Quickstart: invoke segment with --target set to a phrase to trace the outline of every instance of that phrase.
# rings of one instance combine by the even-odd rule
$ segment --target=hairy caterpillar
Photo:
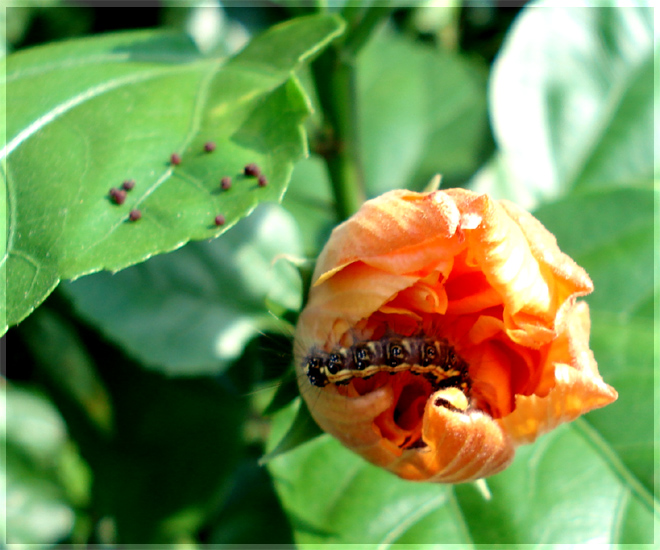
[[[304,371],[312,385],[322,388],[329,383],[337,385],[347,384],[354,378],[367,379],[380,372],[387,372],[393,375],[402,372],[410,371],[413,375],[422,375],[431,382],[434,390],[446,387],[458,387],[465,393],[469,393],[470,385],[467,363],[455,353],[454,349],[443,339],[433,339],[422,335],[408,337],[389,335],[376,340],[366,340],[357,342],[349,347],[337,347],[329,352],[313,347],[303,360]]]

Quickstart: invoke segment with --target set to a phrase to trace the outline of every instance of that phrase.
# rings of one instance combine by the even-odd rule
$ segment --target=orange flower
[[[406,479],[457,483],[497,474],[511,462],[517,445],[533,441],[537,436],[592,409],[609,404],[618,397],[615,390],[603,382],[588,343],[590,324],[588,306],[575,299],[594,290],[587,273],[558,249],[555,239],[534,217],[511,203],[460,189],[424,193],[396,190],[366,202],[358,213],[336,228],[318,260],[309,297],[296,329],[296,359],[301,391],[317,424],[364,458]]]

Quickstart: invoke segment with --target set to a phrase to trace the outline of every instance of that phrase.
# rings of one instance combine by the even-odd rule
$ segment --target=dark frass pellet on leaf
[[[171,164],[176,166],[180,164],[182,159],[180,155],[176,153],[172,153],[170,160]]]
[[[140,219],[142,215],[140,210],[136,209],[135,209],[130,212],[129,216],[129,220],[133,222],[134,222]]]
[[[212,152],[216,149],[216,145],[215,142],[209,141],[210,142],[206,142],[204,146],[204,151],[209,153]]]
[[[231,188],[232,182],[231,178],[228,176],[226,176],[221,179],[221,187],[223,190],[227,190]]]
[[[221,226],[225,224],[225,217],[222,215],[220,214],[216,216],[214,220],[216,226]]]
[[[267,178],[262,174],[258,177],[258,183],[259,187],[263,187],[267,186],[268,182]]]
[[[122,188],[127,192],[132,190],[135,186],[135,181],[131,179],[129,180],[125,180],[122,184]]]
[[[126,191],[121,189],[113,188],[109,191],[109,195],[115,204],[120,205],[124,203],[126,198]]]
[[[260,176],[261,172],[258,166],[254,163],[248,163],[244,168],[244,174],[247,176],[251,176],[255,177]]]

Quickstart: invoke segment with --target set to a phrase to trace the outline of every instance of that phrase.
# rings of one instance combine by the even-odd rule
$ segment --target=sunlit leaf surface
[[[404,38],[384,33],[374,38],[359,58],[358,96],[360,111],[361,142],[364,158],[365,179],[369,196],[375,196],[392,189],[410,187],[420,190],[435,173],[443,174],[445,187],[463,184],[484,159],[487,145],[488,126],[486,106],[486,77],[479,65],[465,57],[436,50]]]
[[[569,6],[559,7],[550,2],[535,4],[522,12],[512,28],[493,68],[490,91],[491,116],[500,153],[498,167],[480,182],[481,189],[532,208],[541,201],[559,197],[572,188],[598,187],[649,181],[653,175],[654,128],[654,56],[657,46],[657,25],[654,31],[652,8],[645,2],[601,8]]]
[[[103,269],[116,270],[178,247],[187,242],[216,236],[265,200],[280,200],[295,162],[307,152],[301,123],[309,112],[308,102],[292,72],[341,32],[341,22],[333,16],[313,16],[284,23],[251,42],[235,59],[202,58],[185,37],[157,32],[140,32],[101,36],[28,50],[9,57],[3,89],[8,101],[7,142],[1,153],[8,190],[8,247],[2,261],[8,271],[7,312],[10,326],[25,317],[60,281]],[[137,183],[122,205],[114,204],[108,192],[130,178]],[[269,180],[267,186],[259,187],[256,178],[242,175],[244,165],[255,162]],[[222,192],[219,181],[224,175],[233,178],[232,189]],[[141,210],[139,221],[128,221],[132,209]],[[212,153],[205,152],[204,145],[211,140],[217,147]],[[180,165],[170,162],[173,152],[180,156]],[[221,227],[214,222],[219,213],[226,221]]]

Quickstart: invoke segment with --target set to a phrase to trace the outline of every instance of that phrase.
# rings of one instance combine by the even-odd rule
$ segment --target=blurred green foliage
[[[5,414],[3,477],[7,499],[5,541],[46,547],[59,544],[309,544],[326,543],[471,545],[476,544],[651,543],[660,523],[659,482],[653,471],[660,438],[653,411],[660,394],[654,344],[654,314],[659,298],[654,266],[658,194],[654,133],[656,33],[650,4],[584,8],[531,4],[517,10],[490,3],[329,3],[279,2],[268,8],[233,4],[199,7],[195,3],[161,2],[157,8],[128,10],[46,0],[4,9],[5,139],[0,166],[7,238],[1,268],[6,355],[2,397]],[[365,462],[316,429],[298,398],[291,362],[291,336],[314,259],[344,209],[338,174],[361,183],[364,198],[403,186],[420,191],[435,172],[444,174],[443,186],[465,186],[528,206],[557,237],[560,247],[588,270],[597,289],[588,299],[593,316],[592,345],[603,378],[619,391],[619,401],[520,449],[512,467],[481,485],[438,486],[405,482]],[[351,141],[357,165],[332,165],[333,135],[347,119],[357,130]],[[111,204],[107,191],[130,177],[138,182],[123,206]],[[258,162],[270,180],[264,189],[240,173],[247,162]],[[341,82],[351,86],[347,102],[328,100],[328,88]],[[224,174],[235,180],[229,192],[218,188]],[[127,223],[129,210],[141,208],[143,219]],[[180,167],[168,163],[175,150],[183,155]],[[211,155],[202,151],[209,139],[219,146]],[[225,215],[226,225],[213,224],[218,213]]]

